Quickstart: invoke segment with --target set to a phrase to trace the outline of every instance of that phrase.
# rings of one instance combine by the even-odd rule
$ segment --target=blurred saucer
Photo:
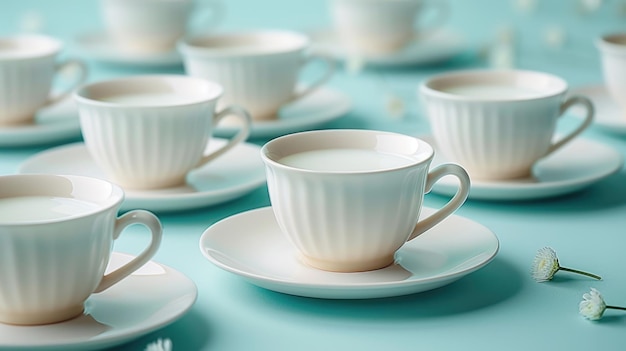
[[[467,50],[467,45],[465,40],[460,33],[447,29],[442,29],[429,34],[423,38],[417,35],[414,41],[403,49],[397,52],[391,54],[371,55],[366,55],[359,59],[363,59],[365,64],[370,64],[376,66],[393,66],[424,65],[438,63],[449,59]],[[327,54],[339,60],[345,60],[350,58],[345,50],[345,46],[341,44],[337,35],[334,31],[331,30],[321,31],[309,33],[312,41],[312,47],[314,51]]]
[[[178,211],[214,205],[235,199],[252,191],[265,183],[265,168],[260,156],[260,147],[246,143],[241,143],[220,157],[203,167],[189,173],[187,177],[187,184],[177,187],[152,190],[125,190],[125,198],[122,206],[123,210],[141,208],[156,212]],[[106,179],[104,172],[97,166],[83,143],[72,144],[53,148],[34,155],[23,162],[19,168],[18,173],[42,173],[80,175]],[[208,150],[213,150],[226,143],[224,139],[212,138],[208,145]]]
[[[0,349],[63,350],[82,350],[107,348],[127,342],[174,322],[192,307],[197,297],[197,288],[189,278],[173,269],[150,261],[141,268],[117,284],[101,293],[94,294],[85,302],[85,313],[78,317],[64,322],[38,326],[21,326],[0,324]],[[131,260],[134,256],[113,252],[111,258],[108,270],[122,265]]]
[[[304,264],[298,259],[296,250],[280,230],[270,206],[234,215],[218,222],[207,229],[200,238],[200,250],[207,259],[218,267],[240,276],[251,283],[270,290],[288,294],[309,297],[335,299],[360,299],[399,296],[431,290],[451,283],[484,266],[494,258],[499,248],[498,238],[486,227],[463,217],[452,215],[434,227],[403,246],[395,255],[396,262],[385,268],[367,272],[347,273],[328,272],[312,268]],[[433,209],[423,208],[422,215],[434,213]]]
[[[612,148],[601,143],[581,138],[576,138],[555,153],[540,161],[534,166],[532,177],[511,180],[497,181],[472,180],[469,198],[480,200],[528,200],[552,197],[578,191],[590,185],[619,171],[623,165],[623,158],[621,154]],[[447,195],[452,195],[456,193],[458,181],[454,178],[448,176],[443,178],[434,185],[432,192]],[[448,162],[438,149],[433,137],[429,136],[418,137],[431,144],[435,150],[435,156],[432,162],[431,168],[443,163]]]
[[[43,109],[37,113],[34,123],[14,126],[0,126],[0,147],[16,147],[42,145],[68,140],[75,138],[79,138],[81,134],[78,112],[71,98],[67,98],[56,105]]]
[[[610,96],[604,85],[591,85],[572,89],[569,95],[582,95],[587,97],[592,100],[595,108],[595,113],[593,125],[607,132],[619,134],[626,134],[626,113],[621,108]],[[573,107],[572,114],[581,118],[584,116],[585,110]]]
[[[182,65],[182,58],[175,48],[165,52],[149,53],[140,53],[128,51],[120,47],[105,33],[90,33],[78,37],[76,40],[77,46],[84,55],[89,58],[96,61],[121,65],[157,67]]]
[[[351,100],[347,95],[339,91],[328,88],[320,88],[309,95],[302,98],[281,108],[278,118],[274,120],[262,121],[256,121],[252,123],[250,138],[260,138],[275,137],[290,133],[308,130],[314,128],[338,118],[348,113],[351,108]],[[239,129],[235,127],[218,125],[214,133],[217,136],[224,137],[232,135]]]

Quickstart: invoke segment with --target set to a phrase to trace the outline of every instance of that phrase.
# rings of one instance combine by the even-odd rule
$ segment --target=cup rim
[[[98,183],[110,189],[109,195],[100,202],[97,203],[98,208],[80,214],[65,216],[60,218],[39,220],[27,221],[1,222],[0,227],[14,227],[38,225],[46,225],[50,224],[70,221],[91,216],[108,211],[108,210],[119,207],[124,199],[124,191],[118,185],[102,179],[87,176],[69,175],[43,174],[17,174],[11,175],[0,176],[0,184],[8,182],[17,181],[17,179],[27,179],[30,184],[42,184],[45,180],[51,181],[54,179],[63,179],[67,180],[74,186],[80,183],[86,188],[89,184]],[[35,193],[26,195],[29,192],[19,191],[4,196],[0,195],[0,199],[6,198],[26,196],[55,196],[52,188],[48,194]],[[63,197],[73,198],[88,202],[93,202],[83,198],[57,195]],[[93,189],[90,185],[89,189]]]
[[[514,69],[504,69],[500,70],[486,69],[471,69],[469,70],[461,70],[434,75],[421,83],[418,89],[418,93],[424,96],[437,98],[454,101],[477,102],[509,102],[534,101],[552,98],[566,93],[568,89],[568,83],[562,78],[552,74],[538,71]],[[544,79],[548,79],[554,82],[554,86],[549,91],[538,93],[534,96],[516,97],[483,97],[469,96],[445,92],[435,87],[438,84],[442,84],[459,85],[458,82],[464,79],[471,82],[480,83],[485,83],[485,80],[501,78],[512,80],[522,75],[527,76],[541,77]]]
[[[319,130],[294,133],[275,138],[265,143],[261,149],[261,155],[262,159],[267,166],[294,172],[314,174],[346,175],[369,174],[376,174],[393,172],[419,166],[430,163],[434,156],[434,150],[432,146],[424,140],[404,134],[384,131],[357,129],[327,129],[325,130]],[[402,153],[402,155],[414,158],[411,163],[402,166],[380,169],[353,171],[335,171],[315,170],[291,166],[280,163],[278,159],[301,152],[308,151],[341,148],[350,148],[346,141],[346,135],[354,135],[365,136],[373,140],[374,136],[383,137],[402,138],[406,142],[413,144],[413,152]],[[287,153],[276,152],[277,144],[289,144],[294,143],[294,139],[301,138],[325,138],[325,143],[315,142],[316,147],[305,150],[299,150],[293,147],[289,147]],[[367,149],[376,150],[371,147]]]
[[[164,75],[142,75],[114,78],[86,84],[78,88],[73,94],[74,100],[80,103],[101,107],[127,109],[163,108],[189,106],[206,103],[213,102],[219,99],[223,94],[224,89],[220,84],[206,79],[184,75]],[[101,89],[111,89],[111,87],[119,86],[132,91],[135,84],[144,86],[155,87],[149,83],[154,81],[165,82],[167,86],[176,89],[176,85],[188,84],[194,84],[198,87],[204,88],[208,92],[205,96],[201,96],[183,101],[154,104],[145,103],[139,104],[132,104],[104,101],[98,99],[90,96],[90,92],[96,93]],[[120,93],[108,95],[123,95]],[[140,91],[145,93],[145,90]]]
[[[0,42],[18,42],[32,47],[36,42],[43,46],[36,49],[30,49],[19,52],[4,52],[0,51],[0,61],[19,61],[31,59],[36,59],[58,55],[63,46],[62,42],[50,36],[39,34],[17,34],[19,35],[7,36],[0,36]]]
[[[270,56],[296,52],[304,49],[310,46],[310,38],[304,34],[295,31],[287,30],[264,29],[252,30],[200,35],[191,35],[185,36],[177,41],[177,47],[179,52],[184,56],[188,56],[204,58],[224,58],[241,57]],[[228,42],[232,42],[234,38],[242,38],[247,39],[251,38],[278,37],[278,36],[285,37],[294,42],[294,43],[280,47],[262,48],[255,48],[243,45],[239,47],[209,47],[198,45],[199,42],[214,40],[225,40]]]
[[[613,53],[626,55],[626,32],[611,32],[603,35],[597,38],[595,43],[597,48],[602,52],[609,53]],[[613,41],[615,39],[623,39],[623,44],[620,44]]]

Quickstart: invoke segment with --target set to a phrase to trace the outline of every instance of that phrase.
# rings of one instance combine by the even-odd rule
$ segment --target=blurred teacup
[[[387,132],[363,130],[325,130],[292,134],[273,139],[264,145],[261,152],[266,166],[268,186],[271,204],[280,228],[300,253],[300,257],[307,265],[324,270],[345,272],[364,271],[382,268],[393,263],[395,252],[408,241],[423,233],[450,215],[463,204],[467,197],[470,185],[467,173],[459,165],[445,164],[429,170],[434,154],[433,148],[424,141],[405,135]],[[418,221],[424,196],[440,178],[450,174],[460,180],[459,190],[448,203],[429,217]]]
[[[101,8],[107,32],[119,47],[129,52],[146,53],[154,53],[170,51],[175,48],[176,41],[190,30],[191,22],[204,22],[198,24],[199,27],[208,28],[215,26],[222,16],[221,4],[216,1],[170,0],[101,0]]]
[[[161,241],[162,229],[159,220],[152,213],[141,210],[133,210],[117,218],[117,213],[124,197],[123,189],[106,181],[87,177],[47,175],[13,175],[0,177],[0,323],[27,325],[55,323],[75,317],[82,314],[84,301],[93,293],[97,293],[109,288],[148,262],[158,249]],[[133,224],[142,224],[151,231],[151,240],[144,251],[127,264],[105,275],[105,271],[111,255],[114,241],[118,238],[124,229]]]
[[[42,108],[56,104],[68,96],[70,92],[85,80],[87,73],[86,67],[82,61],[71,59],[57,61],[57,57],[62,48],[62,43],[54,38],[42,35],[16,35],[12,36],[0,37],[0,126],[8,125],[32,123],[38,110]],[[62,70],[71,66],[79,67],[79,72],[74,83],[55,95],[51,95],[51,90],[55,76]]]
[[[596,43],[601,55],[603,74],[605,83],[609,93],[615,102],[618,103],[626,112],[626,33],[618,33],[602,36]]]
[[[122,78],[93,83],[79,88],[75,94],[80,117],[81,130],[87,147],[96,164],[102,168],[110,179],[127,189],[152,189],[170,187],[184,184],[188,173],[192,170],[203,166],[245,140],[249,134],[250,118],[247,112],[238,106],[230,106],[215,113],[216,103],[224,91],[220,85],[203,79],[179,75],[148,75]],[[239,119],[242,128],[225,145],[209,154],[204,153],[215,125],[227,115],[233,115]]]
[[[440,150],[451,161],[461,164],[474,179],[497,180],[519,178],[529,176],[534,163],[559,149],[576,137],[591,124],[594,113],[593,105],[588,98],[581,96],[567,96],[568,86],[563,79],[546,73],[520,70],[469,70],[436,75],[421,84],[419,91],[435,139]],[[585,119],[578,127],[554,141],[558,119],[573,105],[581,105],[586,111]]]
[[[184,38],[179,43],[179,49],[184,59],[185,70],[189,75],[212,80],[224,86],[225,92],[221,104],[240,104],[248,110],[255,121],[275,119],[281,106],[300,99],[314,91],[330,79],[334,70],[334,62],[328,57],[307,52],[311,41],[305,36],[296,32],[273,30],[254,31],[218,34]],[[317,59],[326,61],[326,69],[319,79],[302,89],[297,89],[299,74],[305,65]]]
[[[448,16],[448,6],[443,0],[438,1],[428,0],[330,0],[335,29],[341,41],[351,54],[388,54],[402,49],[418,37],[425,37],[441,26],[446,20]],[[428,18],[428,24],[418,24]]]

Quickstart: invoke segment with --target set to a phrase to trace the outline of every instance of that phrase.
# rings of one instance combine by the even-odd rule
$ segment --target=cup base
[[[35,120],[35,115],[33,114],[27,114],[29,115],[7,118],[0,118],[0,127],[14,127],[34,125],[36,123]]]
[[[140,181],[130,181],[118,178],[109,174],[109,179],[120,186],[126,190],[154,190],[170,188],[178,187],[186,184],[186,174],[181,177],[157,181],[148,181],[144,180]]]
[[[76,306],[72,306],[59,310],[43,312],[38,311],[34,312],[17,312],[13,313],[9,312],[0,312],[0,323],[15,325],[41,325],[57,323],[72,319],[82,314],[84,310],[83,304]]]
[[[467,170],[471,180],[488,181],[502,181],[519,179],[531,177],[532,173],[532,169],[524,169],[520,170],[501,172],[487,172],[489,173],[481,172],[473,172],[470,170]]]
[[[349,273],[370,271],[384,268],[394,263],[395,259],[393,254],[391,255],[365,261],[331,261],[318,259],[300,254],[300,258],[305,264],[314,268],[326,271]]]

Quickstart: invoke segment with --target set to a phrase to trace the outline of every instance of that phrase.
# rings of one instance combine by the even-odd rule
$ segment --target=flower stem
[[[602,278],[600,276],[586,272],[574,269],[572,269],[564,267],[559,267],[559,270],[561,270],[579,274],[587,276],[598,280],[602,280]]]
[[[611,306],[607,305],[606,308],[609,309],[623,310],[626,311],[626,307],[615,306]]]

